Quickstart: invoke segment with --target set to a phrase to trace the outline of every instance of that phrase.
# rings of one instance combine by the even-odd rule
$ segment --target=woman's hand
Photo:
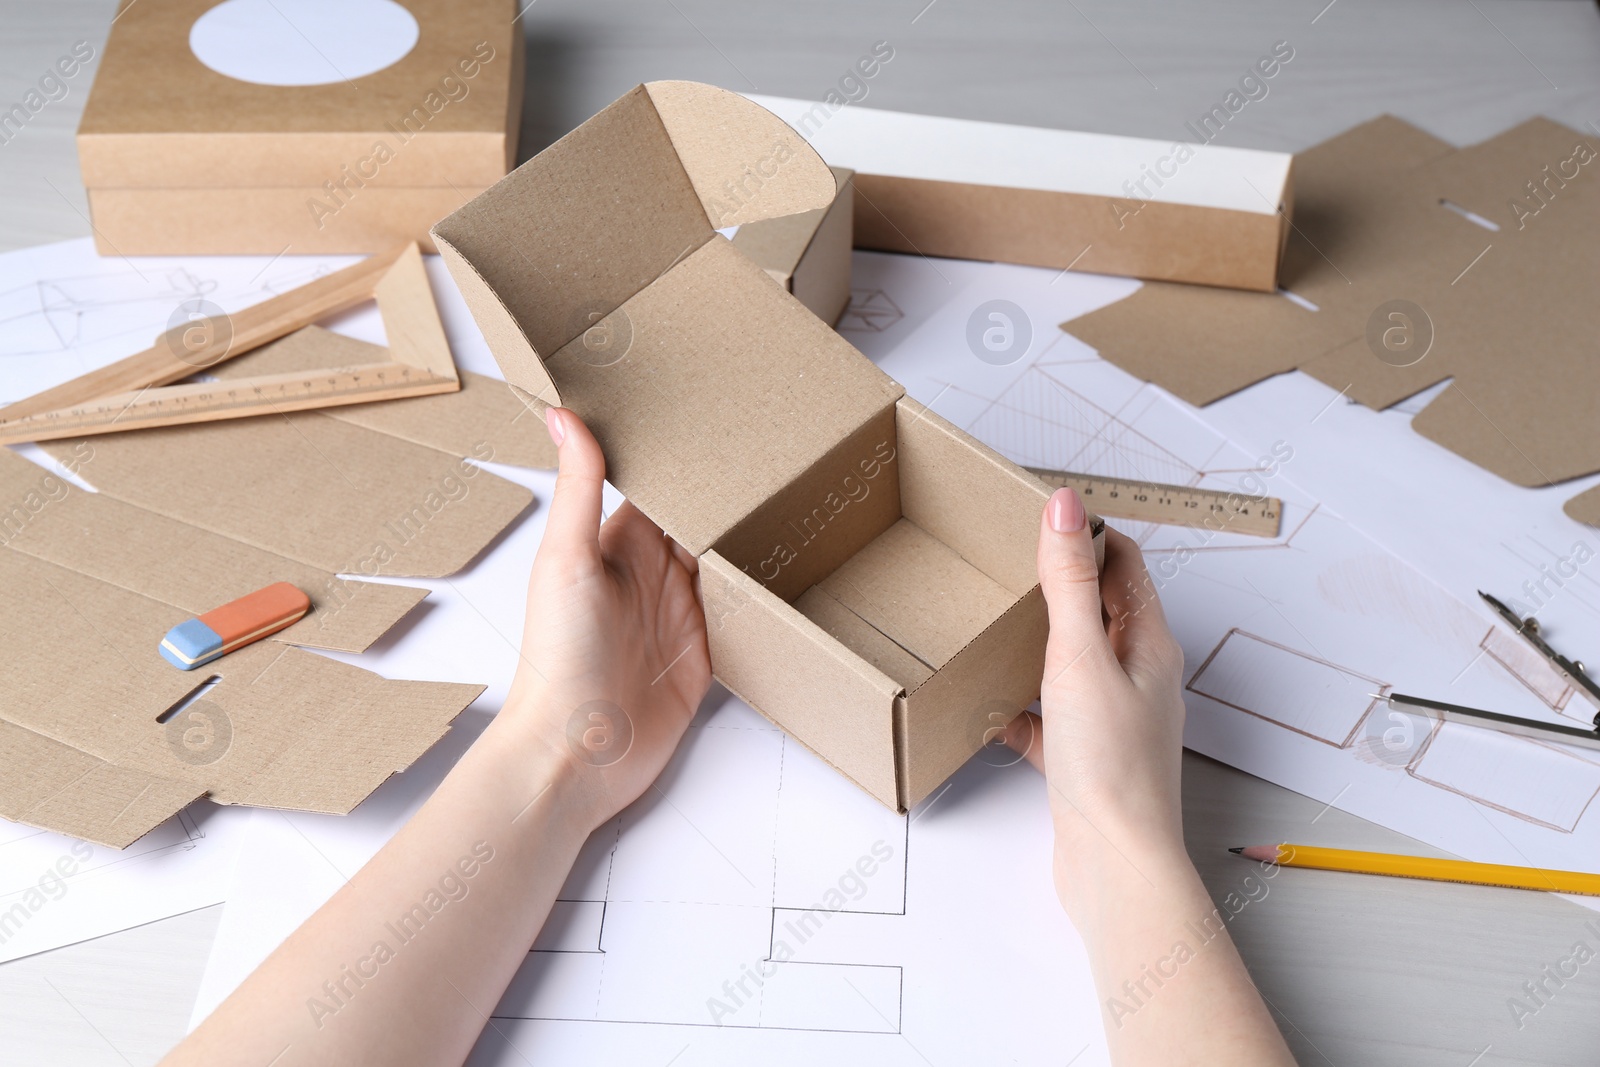
[[[1136,544],[1107,528],[1104,568],[1097,570],[1082,503],[1069,488],[1050,497],[1041,524],[1037,569],[1049,611],[1050,631],[1041,699],[1043,719],[1019,715],[1007,738],[1046,774],[1055,829],[1055,878],[1061,901],[1084,941],[1102,1001],[1112,1062],[1119,1067],[1189,1064],[1292,1065],[1293,1060],[1227,933],[1226,922],[1189,860],[1182,838],[1180,781],[1183,705],[1180,690],[1183,655],[1170,630]]]
[[[1037,565],[1049,613],[1050,631],[1041,701],[1044,722],[1032,717],[1015,721],[1009,736],[1047,776],[1057,837],[1056,875],[1064,902],[1071,900],[1080,881],[1076,864],[1111,847],[1134,864],[1185,860],[1183,849],[1179,792],[1183,706],[1179,684],[1183,661],[1135,542],[1107,527],[1104,570],[1098,570],[1082,504],[1074,492],[1060,489],[1050,498],[1042,518]]]
[[[664,768],[710,683],[705,624],[695,587],[695,561],[630,504],[600,524],[604,460],[596,440],[572,412],[553,408],[546,419],[561,454],[557,486],[532,574],[521,656],[506,705],[414,817],[169,1057],[168,1064],[253,1067],[266,1063],[462,1064],[534,941],[590,832],[643,793]],[[396,924],[427,923],[408,937]]]
[[[606,464],[598,443],[576,413],[551,407],[546,422],[559,451],[559,472],[545,532],[531,575],[521,656],[504,713],[553,750],[568,764],[579,801],[595,827],[639,797],[661,773],[709,686],[710,670],[705,623],[696,588],[697,561],[629,502],[601,525],[601,499]]]

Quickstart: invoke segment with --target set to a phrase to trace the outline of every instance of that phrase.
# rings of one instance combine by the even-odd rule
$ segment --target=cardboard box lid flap
[[[435,226],[432,235],[509,382],[550,403],[562,403],[556,384],[541,362],[590,330],[711,238],[715,228],[828,206],[836,181],[819,156],[779,119],[734,93],[688,82],[665,82],[637,87]]]
[[[717,229],[825,208],[834,200],[837,183],[825,162],[796,131],[777,116],[740,95],[710,85],[687,81],[657,81],[644,85],[711,225]]]
[[[864,423],[894,404],[904,390],[716,234],[607,320],[608,328],[627,332],[625,355],[600,361],[581,337],[554,355],[547,365],[561,385],[565,403],[585,419],[604,449],[608,479],[676,541],[699,556],[778,491],[803,477]],[[821,505],[831,486],[821,486],[815,500]]]

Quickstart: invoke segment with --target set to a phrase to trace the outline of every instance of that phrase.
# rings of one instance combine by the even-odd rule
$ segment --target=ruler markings
[[[1226,491],[1027,467],[1053,489],[1065,486],[1077,491],[1087,507],[1101,516],[1186,526],[1265,537],[1278,536],[1283,504],[1278,498]]]

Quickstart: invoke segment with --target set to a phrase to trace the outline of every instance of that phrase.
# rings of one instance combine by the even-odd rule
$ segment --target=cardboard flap
[[[687,81],[656,81],[644,86],[658,113],[680,161],[713,227],[721,228],[826,208],[835,197],[836,182],[824,161],[797,132],[777,116],[740,95],[710,85]]]
[[[575,341],[603,330],[605,319],[708,241],[718,227],[826,207],[836,192],[832,172],[795,132],[770,113],[733,93],[691,82],[660,82],[634,89],[433,227],[434,240],[509,382],[551,404],[564,403],[554,378],[541,362]]]
[[[604,448],[608,479],[676,541],[698,556],[775,494],[806,474],[854,432],[897,400],[903,390],[717,234],[662,278],[627,302],[614,317],[628,332],[626,355],[614,362],[600,361],[581,337],[556,354],[547,366],[561,386],[566,404],[584,418]]]
[[[331,571],[319,569],[127,503],[105,493],[87,493],[12,452],[0,448],[0,498],[16,502],[0,513],[0,551],[15,551],[198,615],[278,580],[291,582],[311,597],[312,610],[307,617],[269,638],[273,641],[357,653],[365,650],[427,595],[427,589],[340,579]],[[79,469],[92,470],[92,452]]]
[[[438,577],[458,572],[533,502],[530,491],[454,456],[314,412],[160,428],[94,438],[94,463],[83,474],[98,490],[134,505],[332,573]],[[52,442],[44,449],[63,461],[72,457],[76,442]]]
[[[1013,605],[1015,596],[914,523],[903,518],[820,583],[820,588],[934,671],[941,668]]]
[[[714,234],[652,101],[642,86],[630,92],[433,227],[435,241],[509,381],[551,403],[560,402],[553,383],[538,363],[584,333]]]

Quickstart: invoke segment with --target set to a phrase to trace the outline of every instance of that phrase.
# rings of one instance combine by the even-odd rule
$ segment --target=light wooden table
[[[872,82],[867,103],[886,108],[1175,139],[1279,39],[1290,42],[1296,57],[1225,134],[1234,146],[1297,150],[1379,113],[1390,111],[1456,143],[1469,143],[1539,113],[1582,129],[1600,120],[1600,16],[1589,0],[1318,0],[1274,4],[1245,0],[1188,4],[1091,0],[908,0],[886,3],[668,0],[537,0],[523,15],[530,41],[525,154],[540,148],[641,80],[684,77],[779,95],[819,98],[878,40],[890,41],[896,56]],[[1302,1063],[1338,1065],[1582,1064],[1600,1062],[1600,964],[1590,964],[1519,1031],[1506,1002],[1581,940],[1600,950],[1582,924],[1590,914],[1555,898],[1501,891],[1289,871],[1233,922],[1233,934]],[[151,1064],[181,1036],[220,911],[214,907],[0,967],[0,1066]],[[1307,837],[1350,847],[1430,852],[1406,838],[1192,754],[1185,757],[1185,812],[1191,850],[1216,898],[1240,887],[1249,868],[1225,854],[1227,845]],[[71,136],[87,89],[81,82],[0,149],[0,251],[89,233]],[[0,110],[9,105],[78,39],[102,44],[112,0],[0,0]]]

